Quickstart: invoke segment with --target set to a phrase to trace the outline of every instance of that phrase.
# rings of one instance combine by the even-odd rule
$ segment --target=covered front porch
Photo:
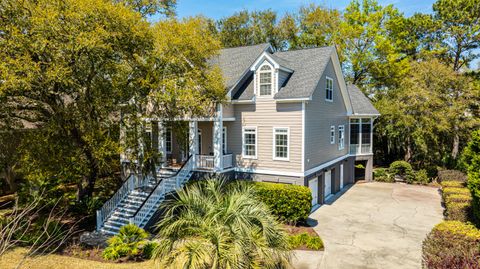
[[[211,172],[221,172],[233,168],[233,154],[228,151],[228,143],[227,130],[222,121],[215,119],[208,120],[204,119],[202,120],[176,121],[174,122],[157,122],[158,126],[158,148],[161,158],[160,162],[163,168],[180,169],[189,158],[193,158],[193,170]]]

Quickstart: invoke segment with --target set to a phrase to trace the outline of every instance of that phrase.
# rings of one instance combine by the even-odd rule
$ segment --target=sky
[[[324,6],[341,10],[345,9],[350,0],[302,0],[225,0],[177,0],[177,12],[179,17],[187,17],[201,14],[210,18],[217,19],[232,15],[234,13],[244,9],[253,10],[258,10],[271,9],[278,12],[279,16],[287,12],[297,11],[300,6],[307,5],[314,3]],[[406,15],[409,16],[416,12],[427,13],[432,12],[432,4],[436,1],[432,0],[377,0],[382,5],[393,4]]]

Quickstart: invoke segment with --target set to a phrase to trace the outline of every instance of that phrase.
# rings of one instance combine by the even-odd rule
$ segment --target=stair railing
[[[161,179],[154,188],[149,195],[138,209],[134,215],[130,219],[130,223],[137,225],[139,227],[143,228],[142,225],[145,220],[152,211],[156,211],[158,207],[160,202],[165,198],[166,192],[166,188],[167,184],[175,184],[176,188],[180,188],[188,179],[188,175],[189,175],[193,168],[193,159],[191,155],[187,160],[182,166],[180,170],[173,176]]]
[[[122,200],[133,190],[137,187],[138,184],[141,184],[137,176],[133,174],[130,174],[127,179],[111,198],[106,202],[104,204],[100,209],[96,211],[96,227],[98,231],[103,227],[104,223],[117,207]]]

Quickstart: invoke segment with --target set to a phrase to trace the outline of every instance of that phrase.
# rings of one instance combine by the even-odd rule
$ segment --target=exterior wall
[[[222,105],[222,112],[223,118],[233,118],[234,116],[234,105],[232,104],[226,104]]]
[[[313,168],[321,164],[326,162],[348,154],[349,142],[349,122],[344,102],[341,93],[339,83],[337,79],[332,61],[330,61],[312,97],[311,101],[306,103],[305,108],[305,170]],[[325,96],[326,76],[333,78],[333,102],[326,101]],[[345,125],[345,138],[343,150],[338,150],[338,125]],[[335,126],[335,143],[330,145],[330,126]]]
[[[213,155],[213,122],[207,121],[205,122],[198,122],[198,129],[201,130],[202,137],[201,138],[201,150],[202,150],[201,154],[204,155]]]
[[[288,78],[290,74],[290,73],[287,72],[282,70],[279,70],[278,77],[278,86],[281,87],[282,87],[282,86]]]
[[[235,178],[241,180],[249,180],[261,182],[284,183],[282,184],[304,185],[303,178],[299,177],[283,176],[271,175],[263,174],[251,173],[247,173],[237,172]]]
[[[271,170],[278,171],[279,175],[283,172],[302,172],[302,105],[301,103],[277,103],[272,99],[257,99],[256,104],[235,104],[235,115],[236,121],[227,124],[228,146],[229,150],[235,155],[237,167],[250,169]],[[289,127],[289,161],[277,160],[273,160],[273,127]],[[257,127],[257,159],[242,158],[242,127]]]

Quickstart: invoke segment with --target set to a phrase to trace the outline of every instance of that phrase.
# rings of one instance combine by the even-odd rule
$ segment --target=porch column
[[[222,107],[219,103],[216,108],[216,115],[213,124],[213,138],[214,160],[214,171],[217,172],[223,170],[223,152],[222,148],[223,142],[223,134],[222,136],[223,128],[223,120]]]
[[[160,161],[162,165],[163,168],[164,166],[165,168],[167,159],[166,142],[166,131],[163,121],[158,121],[158,151],[161,156],[160,159]]]
[[[189,155],[192,155],[192,159],[193,165],[193,169],[195,169],[197,164],[198,144],[198,122],[194,120],[190,121],[189,122]]]

